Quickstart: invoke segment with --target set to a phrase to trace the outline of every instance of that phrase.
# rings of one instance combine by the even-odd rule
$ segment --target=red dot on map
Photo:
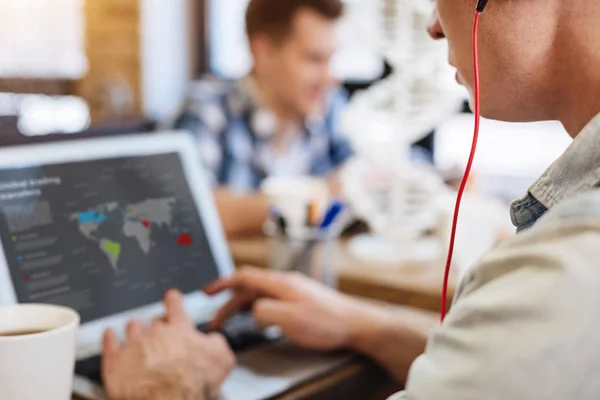
[[[141,222],[143,226],[147,228],[150,227],[150,222],[147,220],[142,220]]]
[[[178,237],[178,245],[183,246],[190,246],[192,243],[192,238],[190,234],[186,233],[182,234]]]
[[[30,279],[28,275],[25,275],[23,279],[25,280],[23,281],[29,281],[29,279]]]

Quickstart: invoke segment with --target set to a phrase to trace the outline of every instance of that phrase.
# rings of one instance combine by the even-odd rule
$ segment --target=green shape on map
[[[107,252],[113,255],[115,259],[119,260],[118,259],[120,255],[121,250],[121,246],[119,243],[108,240],[104,240],[103,242],[102,240],[102,248]]]
[[[131,212],[133,210],[133,206],[131,205],[127,205],[126,208],[126,212]]]

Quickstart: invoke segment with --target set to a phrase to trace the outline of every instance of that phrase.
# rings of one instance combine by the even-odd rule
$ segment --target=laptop
[[[205,325],[230,296],[226,293],[213,297],[206,296],[198,290],[221,277],[230,276],[235,270],[213,201],[211,190],[202,169],[194,139],[187,132],[163,132],[114,137],[73,140],[0,149],[0,305],[20,303],[46,303],[62,305],[76,309],[81,315],[81,326],[77,346],[77,361],[74,392],[81,397],[92,400],[106,400],[99,376],[102,332],[109,327],[123,335],[127,321],[134,317],[148,322],[164,313],[161,301],[166,289],[177,288],[183,292],[187,311],[198,326]],[[270,398],[347,363],[351,357],[346,354],[326,354],[301,351],[269,331],[256,331],[263,340],[253,340],[251,344],[239,346],[238,365],[224,384],[222,395],[223,400],[249,400]],[[237,316],[238,326],[229,330],[239,335],[249,318]]]

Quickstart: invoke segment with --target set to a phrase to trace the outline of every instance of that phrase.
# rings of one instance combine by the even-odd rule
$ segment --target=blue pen
[[[321,223],[319,226],[319,231],[324,231],[328,229],[332,225],[342,212],[345,206],[341,201],[334,201],[330,206],[325,214]]]

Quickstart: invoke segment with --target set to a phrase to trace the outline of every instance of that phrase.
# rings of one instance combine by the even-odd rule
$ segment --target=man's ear
[[[263,69],[270,65],[272,60],[275,47],[272,39],[267,34],[259,33],[253,36],[250,40],[250,47],[251,51],[254,61],[255,68],[259,69]]]

